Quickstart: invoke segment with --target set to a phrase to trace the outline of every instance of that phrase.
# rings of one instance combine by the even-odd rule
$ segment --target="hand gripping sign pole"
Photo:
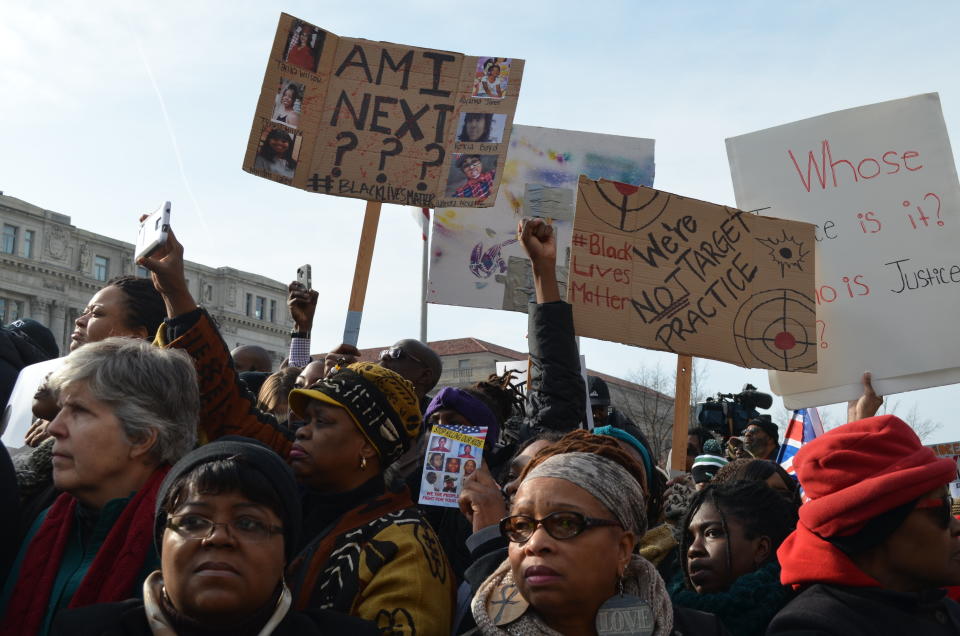
[[[354,275],[343,338],[343,343],[357,346],[363,309],[381,209],[381,203],[376,201],[367,201],[366,208],[358,248],[357,260]]]

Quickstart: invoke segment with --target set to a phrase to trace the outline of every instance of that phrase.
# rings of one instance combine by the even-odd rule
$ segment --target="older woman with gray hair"
[[[662,579],[652,564],[636,553],[637,542],[647,529],[646,504],[638,476],[644,474],[637,462],[610,440],[578,440],[564,445],[563,440],[539,452],[524,469],[508,515],[499,522],[502,535],[509,541],[508,558],[479,588],[471,604],[478,632],[486,636],[500,635],[649,634],[661,635],[681,633],[724,634],[714,615],[686,610],[674,610]]]
[[[141,339],[111,338],[82,347],[70,355],[48,381],[61,409],[47,429],[53,437],[53,480],[62,493],[31,525],[0,597],[0,634],[27,633],[47,634],[54,614],[62,608],[116,601],[140,595],[145,577],[159,565],[153,542],[153,512],[158,488],[172,465],[195,446],[199,403],[196,373],[191,358],[182,352],[154,347]]]

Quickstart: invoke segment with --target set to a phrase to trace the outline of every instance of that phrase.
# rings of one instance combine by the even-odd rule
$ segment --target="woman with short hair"
[[[150,540],[153,506],[160,483],[171,466],[194,446],[200,401],[193,364],[185,353],[157,348],[140,339],[108,338],[75,350],[48,381],[61,409],[48,428],[53,441],[53,481],[62,494],[32,524],[8,578],[0,602],[4,618],[0,633],[47,633],[54,613],[63,608],[120,600],[139,594],[143,580],[158,560]]]
[[[161,559],[160,569],[150,574],[143,586],[143,598],[64,611],[54,624],[54,634],[210,634],[341,634],[364,635],[380,633],[372,624],[327,610],[291,611],[291,594],[282,572],[297,542],[301,518],[298,490],[291,470],[276,453],[250,440],[238,438],[210,443],[188,454],[169,471],[158,493],[153,538]]]

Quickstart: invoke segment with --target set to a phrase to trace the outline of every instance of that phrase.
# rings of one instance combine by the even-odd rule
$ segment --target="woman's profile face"
[[[274,533],[260,541],[237,535],[232,527],[217,525],[208,539],[187,538],[169,527],[163,532],[161,552],[161,568],[165,589],[174,607],[181,613],[207,626],[239,623],[245,615],[251,615],[270,601],[281,580],[285,564],[283,534]],[[214,495],[195,493],[192,488],[182,505],[170,514],[174,517],[188,514],[205,518],[217,524],[228,524],[232,522],[254,522],[275,528],[283,525],[275,512],[268,507],[254,502],[239,492],[223,493]]]
[[[465,122],[466,141],[476,142],[482,139],[485,126],[485,122],[484,118],[468,117]]]
[[[278,156],[284,155],[289,147],[289,141],[281,136],[274,136],[269,139],[269,145],[274,154]]]
[[[58,489],[68,492],[82,501],[98,507],[104,503],[98,496],[103,486],[126,475],[140,459],[133,457],[134,444],[127,438],[120,421],[115,415],[113,406],[96,398],[84,383],[74,382],[62,390],[59,397],[60,411],[48,427],[48,432],[55,439],[52,450],[53,481]]]
[[[709,501],[705,501],[691,520],[687,531],[690,542],[686,555],[682,555],[687,561],[687,570],[691,583],[698,594],[725,592],[736,579],[755,570],[765,559],[763,541],[767,541],[767,552],[769,552],[769,538],[747,539],[744,526],[739,519],[726,514],[726,532],[719,510]]]
[[[131,329],[127,323],[129,314],[126,292],[118,286],[110,285],[99,290],[91,299],[81,315],[75,319],[75,328],[71,336],[70,351],[75,350],[87,342],[96,342],[114,336],[124,336],[147,337],[146,328]]]
[[[509,542],[508,556],[514,580],[522,595],[549,624],[551,615],[569,614],[571,605],[580,608],[591,622],[601,604],[614,594],[620,574],[629,561],[635,541],[633,534],[617,526],[593,527],[570,539],[557,540],[540,525],[524,544]],[[518,489],[510,509],[510,515],[523,515],[539,519],[557,511],[577,512],[587,517],[616,520],[609,510],[586,490],[566,480],[545,477],[525,480]]]
[[[298,480],[322,492],[339,492],[350,489],[347,483],[356,475],[366,441],[345,409],[316,400],[310,400],[305,409],[305,424],[296,430],[296,438],[289,455],[291,466]],[[372,476],[371,468],[366,471]]]

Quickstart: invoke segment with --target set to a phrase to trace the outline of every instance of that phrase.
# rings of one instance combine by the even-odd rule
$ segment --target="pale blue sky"
[[[314,331],[317,351],[340,342],[364,205],[362,201],[310,194],[242,173],[240,166],[279,13],[283,10],[341,35],[527,60],[516,123],[657,139],[655,187],[718,203],[734,205],[724,138],[828,112],[933,91],[939,92],[955,150],[960,136],[960,86],[957,82],[959,4],[955,2],[523,2],[507,3],[373,2],[128,2],[65,3],[6,0],[0,6],[0,112],[5,150],[0,157],[0,187],[5,193],[70,216],[77,226],[133,242],[137,216],[165,199],[173,201],[174,225],[191,261],[250,270],[282,281],[293,277],[299,264],[310,261],[322,296]],[[359,344],[376,347],[419,333],[420,241],[408,208],[384,206]],[[525,317],[504,312],[431,306],[429,337],[439,339],[473,336],[525,351]],[[675,357],[612,343],[583,340],[589,366],[619,376],[658,362],[672,375]],[[948,387],[895,396],[903,413],[917,402],[923,415],[944,425],[929,441],[960,441],[960,424],[955,416],[960,390]],[[736,391],[747,380],[766,391],[766,373],[709,361],[706,391]]]

